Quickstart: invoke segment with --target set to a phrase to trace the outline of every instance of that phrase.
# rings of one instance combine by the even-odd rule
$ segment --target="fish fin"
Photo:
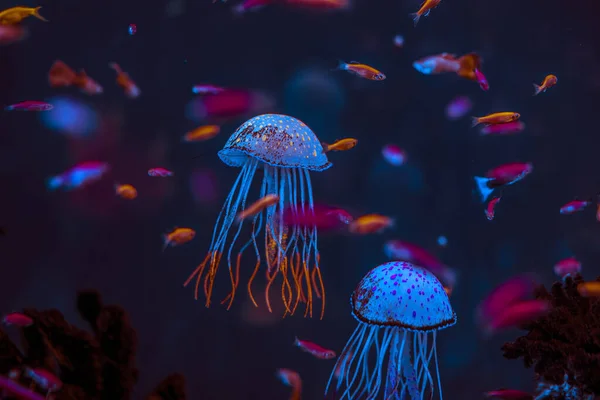
[[[488,182],[491,181],[491,178],[481,177],[477,177],[477,175],[474,179],[476,184],[476,188],[481,198],[481,202],[485,202],[494,189],[488,187]]]
[[[329,151],[329,147],[330,145],[324,142],[321,142],[322,149],[323,147],[322,153],[327,153]]]
[[[43,8],[40,6],[34,8],[31,15],[32,15],[37,18],[45,22],[49,22],[49,21],[39,14],[39,9]]]
[[[163,239],[164,243],[163,245],[162,252],[164,252],[165,251],[168,246],[169,248],[170,242],[167,234],[163,234]]]
[[[429,15],[431,11],[431,9],[427,10],[423,15],[425,17],[429,16]]]
[[[421,15],[417,12],[418,13],[413,13],[409,14],[412,19],[413,19],[414,25],[416,27],[420,19]]]
[[[480,124],[480,121],[478,117],[471,117],[471,122],[472,122],[471,126],[474,127],[475,127]]]
[[[534,96],[538,95],[541,91],[542,93],[542,88],[541,86],[534,83],[533,82],[534,92],[533,96]]]

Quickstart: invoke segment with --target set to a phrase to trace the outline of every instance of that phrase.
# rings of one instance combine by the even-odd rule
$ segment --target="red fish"
[[[527,275],[518,275],[506,281],[494,288],[486,298],[478,305],[476,314],[479,323],[485,323],[501,314],[506,307],[523,300],[531,296],[535,287],[535,283],[531,277]]]
[[[533,168],[532,163],[520,163],[518,162],[505,164],[490,170],[486,173],[485,177],[474,177],[476,187],[480,194],[482,201],[485,201],[494,190],[500,187],[511,185],[523,179],[532,172]]]
[[[502,313],[492,319],[486,327],[486,332],[490,334],[509,327],[519,326],[545,315],[550,311],[551,305],[548,301],[542,300],[528,300],[516,303],[505,308]]]
[[[53,105],[45,102],[37,101],[25,101],[5,107],[5,111],[48,111],[53,109],[54,107]]]
[[[161,167],[156,167],[158,168],[152,168],[148,170],[148,175],[152,177],[169,177],[174,175],[175,174],[171,171]]]
[[[488,125],[481,128],[480,133],[482,135],[507,135],[516,134],[522,132],[525,128],[525,124],[520,121],[512,121],[514,122],[501,123],[503,124]]]
[[[572,201],[567,203],[560,208],[560,213],[563,214],[567,215],[575,213],[583,210],[591,204],[591,201],[578,200],[574,200]]]
[[[33,325],[33,319],[25,314],[14,312],[4,316],[2,322],[6,325],[14,325],[20,327],[25,327]]]
[[[339,208],[318,204],[313,206],[312,210],[307,207],[300,206],[295,209],[291,207],[286,207],[283,211],[283,221],[285,225],[292,226],[305,227],[309,228],[316,227],[319,231],[337,229],[349,224],[354,218],[346,211]]]
[[[485,212],[486,216],[489,221],[493,220],[495,215],[495,209],[496,205],[500,202],[501,198],[502,197],[497,197],[490,200],[490,201],[487,206]]]
[[[561,260],[555,264],[554,269],[555,274],[561,278],[575,274],[581,272],[581,263],[577,259],[573,257],[569,257]]]
[[[323,359],[331,359],[336,357],[336,353],[334,351],[326,349],[312,342],[308,341],[301,340],[296,337],[294,343],[294,345],[298,347],[302,350],[309,353],[318,358]]]
[[[60,188],[67,190],[71,190],[86,186],[91,183],[100,179],[111,169],[107,163],[95,161],[86,161],[78,164],[64,172],[48,179],[47,186],[51,191]]]
[[[221,87],[210,84],[197,84],[199,85],[194,85],[192,88],[192,92],[196,94],[204,95],[205,94],[215,94],[223,92],[225,89]],[[257,1],[261,1],[263,0],[259,0]]]
[[[403,261],[418,265],[429,270],[441,280],[444,285],[450,288],[454,287],[456,283],[456,272],[451,268],[442,263],[437,257],[421,247],[412,243],[399,240],[390,240],[385,243],[384,251],[388,258]]]
[[[509,400],[533,400],[533,396],[530,394],[519,390],[507,389],[500,389],[498,390],[490,391],[485,393],[486,398],[492,399]]]
[[[0,25],[0,45],[8,45],[20,41],[24,39],[28,36],[28,31],[24,27],[17,25]]]
[[[482,90],[487,91],[490,89],[489,84],[484,74],[477,68],[475,68],[474,71],[475,77],[477,82]]]

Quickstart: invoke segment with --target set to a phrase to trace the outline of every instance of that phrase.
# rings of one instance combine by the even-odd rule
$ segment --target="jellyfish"
[[[404,262],[388,262],[373,269],[363,278],[351,297],[352,313],[359,323],[340,356],[327,385],[326,394],[329,392],[333,377],[337,379],[333,396],[343,399],[376,399],[381,392],[385,400],[421,400],[433,398],[437,390],[441,400],[442,395],[436,347],[437,331],[456,324],[456,317],[442,284],[432,273],[423,268]],[[435,367],[436,382],[429,367]],[[387,369],[383,368],[387,361]]]
[[[222,302],[230,309],[240,282],[240,269],[243,253],[250,249],[254,251],[256,263],[247,284],[248,294],[255,307],[259,307],[252,293],[252,284],[263,261],[266,265],[265,272],[267,280],[265,295],[267,308],[271,312],[270,290],[277,277],[281,284],[279,290],[285,307],[284,315],[293,315],[300,302],[306,304],[305,315],[312,316],[314,296],[321,299],[321,319],[325,309],[325,292],[320,268],[316,226],[287,226],[283,217],[284,209],[294,215],[314,214],[314,207],[310,176],[309,171],[323,171],[331,166],[318,138],[308,126],[299,120],[290,116],[273,114],[263,114],[248,120],[234,132],[218,155],[226,165],[242,168],[215,223],[212,240],[207,255],[185,282],[184,287],[195,280],[195,299],[197,300],[201,285],[206,299],[206,307],[210,306],[216,275],[222,259],[225,255],[232,290]],[[258,199],[270,194],[279,195],[279,201],[256,214],[250,221],[251,234],[249,239],[243,244],[236,246],[242,232],[244,221],[234,225],[236,215],[246,208],[251,184],[259,168],[264,172]]]

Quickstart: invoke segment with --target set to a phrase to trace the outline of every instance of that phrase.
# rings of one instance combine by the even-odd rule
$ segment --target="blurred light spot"
[[[438,237],[437,241],[439,246],[444,247],[446,247],[448,243],[448,239],[444,236],[442,235]]]
[[[135,35],[137,32],[137,28],[136,24],[130,24],[128,28],[129,35]]]
[[[53,112],[39,114],[41,121],[47,128],[75,137],[84,137],[89,136],[94,132],[98,125],[98,119],[96,111],[84,103],[69,97],[57,96],[48,100],[48,102],[54,105]]]

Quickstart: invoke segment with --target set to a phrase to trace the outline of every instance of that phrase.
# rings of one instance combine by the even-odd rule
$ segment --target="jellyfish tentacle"
[[[250,298],[255,307],[259,307],[252,293],[252,284],[259,270],[261,263],[261,258],[258,244],[257,239],[257,232],[261,232],[260,231],[262,227],[263,217],[263,212],[259,212],[255,217],[253,221],[252,235],[250,240],[255,250],[256,262],[254,270],[247,284],[247,290]],[[267,183],[263,177],[259,198],[263,198],[265,196]]]
[[[361,367],[368,368],[368,359],[370,347],[370,343],[374,340],[377,340],[377,327],[365,327],[369,332],[364,345],[360,347],[360,342],[358,348],[362,348],[362,350],[358,356],[357,366],[355,370],[351,381],[348,383],[348,378],[350,373],[346,375],[346,388],[341,398],[342,399],[347,396],[349,399],[353,399],[354,397],[350,395],[353,386],[360,371]],[[352,365],[350,365],[349,372],[351,372]],[[361,341],[363,339],[361,336]]]
[[[411,341],[411,338],[409,333],[407,351],[401,354],[401,367],[402,373],[405,379],[406,383],[407,390],[411,400],[421,400],[422,398],[421,394],[419,394],[418,383],[418,379],[415,372],[413,364],[411,364],[410,355],[410,347],[411,342],[416,342],[413,337]],[[416,365],[416,355],[414,361]]]
[[[434,360],[436,368],[437,381],[439,393],[440,400],[443,400],[442,390],[441,379],[439,371],[439,366],[437,354],[437,348],[436,344],[437,332],[433,332],[433,348]]]

